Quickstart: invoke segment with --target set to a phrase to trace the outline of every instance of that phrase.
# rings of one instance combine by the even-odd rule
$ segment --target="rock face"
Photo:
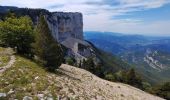
[[[68,48],[67,56],[72,57],[78,62],[83,61],[83,59],[85,59],[91,56],[92,56],[92,50],[90,44],[85,41],[84,42],[83,33],[83,17],[81,13],[75,13],[67,12],[69,13],[59,12],[54,12],[50,14],[46,14],[46,19],[49,27],[51,31],[54,38],[63,45],[67,48]]]
[[[168,66],[166,65],[169,65],[163,62],[168,62],[167,58],[163,55],[161,55],[161,53],[156,50],[153,50],[147,49],[144,57],[144,62],[145,62],[151,67],[158,71],[160,71],[168,69]]]
[[[78,39],[83,40],[83,21],[82,14],[80,13],[67,13],[59,12],[55,12],[53,13],[49,16],[48,14],[47,16],[47,20],[49,27],[52,32],[52,34],[56,40],[57,39],[60,42],[65,40],[66,39],[70,37]]]
[[[92,49],[90,44],[88,42],[78,39],[70,37],[68,37],[68,38],[61,42],[61,44],[65,46],[67,48],[68,48],[67,56],[75,58],[75,60],[79,63],[80,61],[87,60],[85,59],[91,56],[95,56],[93,52],[93,49]]]
[[[49,27],[51,31],[54,38],[63,45],[67,48],[68,48],[67,55],[67,56],[72,57],[78,62],[83,61],[83,59],[85,59],[91,56],[92,56],[92,52],[90,48],[91,47],[90,44],[85,41],[84,42],[83,33],[83,18],[81,13],[73,13],[53,12],[53,13],[46,15],[46,19]]]

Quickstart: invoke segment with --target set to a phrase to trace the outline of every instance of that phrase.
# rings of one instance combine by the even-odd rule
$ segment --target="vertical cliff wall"
[[[67,13],[59,12],[55,12],[53,13],[49,16],[48,14],[47,16],[47,20],[49,27],[52,32],[52,34],[55,38],[56,39],[60,42],[63,41],[69,37],[75,38],[78,39],[83,40],[83,21],[82,14],[80,13]]]

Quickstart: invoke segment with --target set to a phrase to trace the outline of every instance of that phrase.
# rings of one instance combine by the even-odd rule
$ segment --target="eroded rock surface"
[[[47,15],[47,20],[49,27],[52,32],[52,34],[56,40],[57,39],[59,42],[63,41],[69,37],[75,38],[78,39],[83,40],[83,21],[82,14],[80,13],[74,13],[68,12],[70,13],[58,12],[54,12],[50,15]]]

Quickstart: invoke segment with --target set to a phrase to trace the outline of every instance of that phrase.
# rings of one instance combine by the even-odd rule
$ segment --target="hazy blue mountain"
[[[109,52],[119,57],[123,60],[135,66],[137,70],[143,74],[147,80],[153,83],[158,83],[161,81],[168,81],[170,76],[170,44],[170,37],[156,37],[137,35],[126,35],[117,33],[105,32],[85,32],[85,39],[91,42],[96,46],[101,49],[107,52]]]

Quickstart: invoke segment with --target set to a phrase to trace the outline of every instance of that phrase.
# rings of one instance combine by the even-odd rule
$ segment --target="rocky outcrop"
[[[79,62],[85,60],[87,60],[85,59],[93,55],[94,56],[95,56],[93,52],[93,50],[91,46],[88,42],[78,39],[70,37],[66,38],[68,39],[64,39],[66,40],[60,43],[65,46],[67,49],[68,47],[68,50],[67,55],[71,57],[74,57],[77,62]]]
[[[143,59],[144,59],[144,63],[145,61],[148,65],[148,66],[152,67],[152,68],[157,70],[158,71],[166,70],[168,67],[167,68],[168,64],[167,63],[167,66],[165,62],[169,62],[168,61],[166,58],[166,56],[162,55],[161,54],[161,53],[156,50],[147,49],[145,55]]]
[[[51,30],[54,37],[56,39],[60,42],[65,40],[66,39],[70,37],[78,39],[83,40],[83,23],[82,14],[80,13],[67,13],[59,12],[55,12],[53,13],[49,16],[48,14],[47,16],[47,20],[50,30]]]
[[[73,57],[77,62],[77,63],[93,55],[92,54],[90,47],[91,48],[90,44],[85,41],[84,42],[83,33],[83,21],[82,14],[80,13],[72,13],[54,12],[50,15],[46,15],[46,19],[48,23],[48,25],[52,33],[53,37],[57,40],[64,46],[69,49],[67,51],[67,56]]]

